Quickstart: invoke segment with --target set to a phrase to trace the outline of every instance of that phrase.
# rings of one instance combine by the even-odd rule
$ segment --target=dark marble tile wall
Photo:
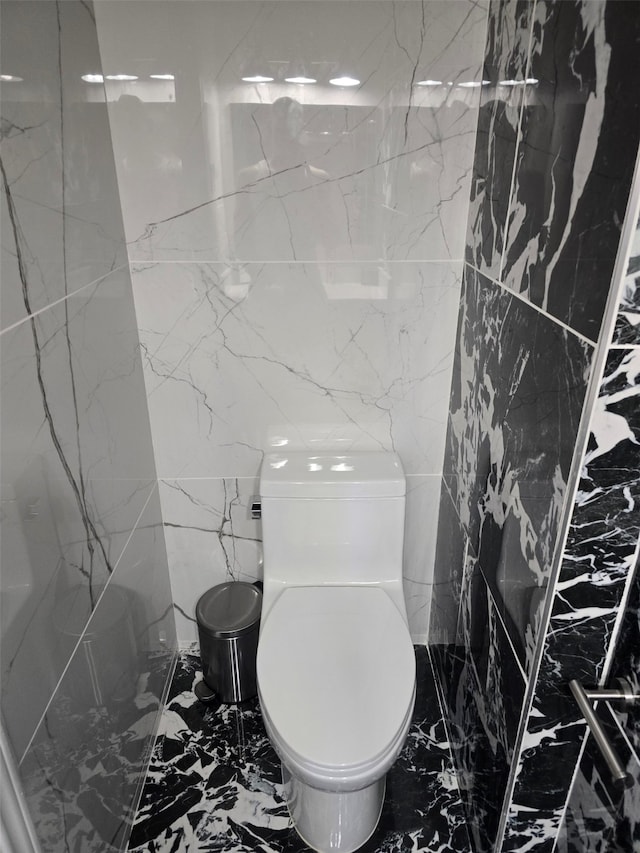
[[[530,97],[531,86],[525,85],[534,3],[529,0],[494,0],[490,3],[487,25],[487,39],[484,59],[483,78],[488,84],[482,90],[481,106],[479,112],[467,232],[466,260],[478,269],[495,279],[499,278],[508,219],[509,199],[514,163],[517,151],[518,128],[524,99]],[[502,80],[510,83],[501,85]]]
[[[548,580],[557,530],[593,354],[591,346],[467,264],[464,281],[458,341],[455,357],[444,475],[466,533],[469,548],[478,556],[479,564],[504,621],[523,669],[529,673],[535,648],[545,587]]]
[[[640,404],[640,348],[618,349],[610,349],[591,422],[589,440],[582,462],[582,473],[575,500],[532,704],[526,726],[512,801],[507,816],[504,851],[515,851],[534,837],[540,841],[536,850],[550,850],[564,810],[573,771],[579,757],[585,725],[569,691],[568,682],[575,677],[587,685],[596,685],[607,675],[607,652],[615,640],[619,612],[637,556],[640,531]]]
[[[557,833],[584,728],[569,710],[562,661],[581,662],[599,642],[601,652],[577,674],[592,681],[603,661],[602,647],[610,641],[629,569],[629,543],[636,533],[634,400],[637,371],[634,352],[610,352],[596,410],[604,419],[596,424],[582,468],[582,476],[550,629],[546,627],[552,567],[583,408],[596,354],[599,340],[635,164],[640,126],[640,68],[634,60],[640,37],[640,3],[607,2],[496,2],[490,2],[483,92],[473,174],[464,281],[453,375],[431,625],[434,663],[444,697],[450,734],[460,773],[477,851],[546,851]],[[620,318],[634,327],[632,263]],[[492,679],[483,679],[481,644],[486,643]],[[624,437],[617,463],[607,456]],[[542,648],[545,652],[539,677],[537,667]]]
[[[176,643],[168,572],[134,304],[103,88],[83,81],[81,75],[101,70],[93,5],[89,2],[9,2],[0,4],[3,76],[1,112],[0,199],[2,324],[0,328],[1,531],[0,540],[2,715],[43,853],[65,850],[102,851],[125,840],[159,714],[162,692]]]
[[[617,320],[614,333],[613,342],[620,345],[640,345],[640,219],[636,228],[630,253],[630,257],[626,275],[623,284]]]
[[[638,105],[633,103],[638,84],[639,10],[636,1],[616,0],[605,2],[538,2],[535,9],[528,78],[538,80],[524,106],[509,213],[501,280],[504,284],[591,340],[598,340],[616,255],[621,222],[624,218],[637,148]]]
[[[476,851],[493,850],[511,764],[517,756],[518,725],[535,648],[561,511],[593,353],[590,345],[468,265],[465,274],[452,393],[434,595],[432,636],[436,666],[446,697],[454,752],[462,778],[470,781],[463,794],[474,829]]]
[[[193,685],[201,679],[200,660],[193,655],[180,656],[129,845],[130,853],[203,853],[214,850],[231,853],[303,853],[308,850],[291,825],[284,799],[279,761],[266,736],[257,698],[238,705],[203,705],[193,694]],[[406,744],[387,777],[387,792],[380,822],[372,838],[360,849],[365,853],[463,853],[470,850],[465,817],[460,800],[427,648],[416,648],[418,685],[414,714]]]

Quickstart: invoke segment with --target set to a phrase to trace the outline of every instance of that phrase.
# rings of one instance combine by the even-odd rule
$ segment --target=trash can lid
[[[232,638],[247,633],[257,625],[261,616],[262,595],[259,589],[251,583],[232,581],[215,586],[202,595],[196,605],[197,624],[213,637],[222,638]]]

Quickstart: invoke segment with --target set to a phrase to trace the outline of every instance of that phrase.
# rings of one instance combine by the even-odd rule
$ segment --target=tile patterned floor
[[[279,762],[265,734],[257,698],[238,706],[202,704],[193,693],[193,685],[202,678],[198,657],[184,654],[179,659],[128,849],[132,853],[301,853],[308,849],[292,828],[283,796]],[[417,647],[418,692],[412,725],[403,751],[387,777],[387,793],[380,824],[370,840],[361,850],[365,853],[466,853],[470,850],[465,821],[436,694],[427,648]]]

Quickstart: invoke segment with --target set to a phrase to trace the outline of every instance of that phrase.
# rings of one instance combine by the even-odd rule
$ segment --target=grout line
[[[464,540],[464,549],[460,583],[460,593],[457,605],[455,625],[455,631],[454,644],[457,639],[457,633],[462,603],[462,589],[469,550],[470,547],[475,559],[475,549],[471,548],[469,537],[469,532],[462,520],[459,511],[448,484],[447,479],[443,474],[441,481],[453,510]],[[447,423],[447,431],[451,428],[450,417],[449,413]],[[439,531],[441,501],[439,507],[438,529]],[[434,580],[436,567],[434,558]],[[432,602],[435,597],[435,593],[432,594]]]
[[[499,287],[508,294],[520,300],[520,301],[565,330],[592,347],[596,348],[598,344],[591,339],[583,335],[565,323],[532,302],[524,296],[476,267],[467,261],[467,265],[480,275]]]
[[[478,561],[477,565],[503,630],[506,636],[514,658],[526,685],[527,679],[527,675],[518,655],[509,632],[502,616],[499,605],[493,593],[482,568]],[[479,560],[469,542],[468,532],[461,520],[458,510],[450,491],[446,478],[443,475],[442,482],[455,513],[461,530],[468,546],[471,550],[473,554],[474,560]],[[458,613],[456,624],[458,624],[459,618],[459,611],[462,604],[462,596],[458,604]],[[464,564],[466,567],[466,558]]]
[[[115,268],[73,291],[65,295],[29,314],[0,331],[0,336],[13,330],[48,310],[61,304],[67,300],[76,296],[82,293],[89,288],[98,284],[108,278],[108,277],[124,270],[128,270],[130,265],[127,263]]]
[[[449,753],[451,765],[456,772],[455,777],[456,785],[459,790],[456,765],[453,756],[451,746],[453,740],[449,725],[449,719],[444,710],[444,699],[443,688],[441,684],[437,673],[437,669],[434,665],[431,651],[431,647],[427,644],[426,648],[433,679],[436,690],[436,696],[438,703],[448,742],[447,746]]]
[[[338,259],[320,260],[316,259],[300,260],[289,259],[273,260],[253,260],[195,259],[151,259],[141,260],[131,259],[127,266],[147,268],[158,265],[170,265],[221,266],[231,268],[254,266],[334,266],[353,265],[362,266],[436,264],[462,264],[466,261],[464,257],[445,257],[443,258],[388,259],[383,258],[373,259]]]
[[[449,724],[449,717],[444,711],[444,697],[442,685],[440,683],[436,668],[434,665],[430,645],[426,646],[430,666],[433,679],[436,690],[436,696],[440,710],[440,712],[448,742],[447,746],[449,754],[450,765],[453,771],[453,776],[462,812],[466,815],[466,810],[460,788],[458,774],[458,768],[453,757],[452,745],[454,741]],[[467,836],[468,851],[472,850],[471,840],[467,824],[465,824],[466,838]]]
[[[18,762],[18,766],[21,766],[27,755],[40,728],[43,723],[64,678],[86,634],[88,628],[92,621],[101,601],[112,581],[117,568],[133,534],[138,528],[140,520],[152,497],[155,489],[152,487],[143,507],[138,516],[130,534],[112,571],[108,578],[100,595],[84,627],[82,632],[69,656],[67,663],[61,673],[48,701]],[[157,489],[157,481],[153,484]]]
[[[513,656],[519,669],[526,687],[528,678],[525,670],[521,663],[519,656],[517,653],[509,632],[501,614],[499,605],[487,580],[484,571],[478,561],[478,567],[488,593],[490,599],[493,604],[496,613],[500,624],[507,638]]]

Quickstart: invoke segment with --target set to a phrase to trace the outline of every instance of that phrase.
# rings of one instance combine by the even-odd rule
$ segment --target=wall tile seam
[[[200,476],[186,475],[167,475],[161,474],[157,475],[157,481],[166,483],[219,481],[230,480],[247,482],[252,481],[256,483],[257,490],[260,477],[260,465],[254,474],[237,474],[231,473]],[[413,473],[407,469],[403,461],[403,468],[407,485],[411,485],[410,481],[419,481],[436,480],[443,481],[443,471],[441,470],[430,473]],[[318,452],[308,448],[300,447],[298,448],[290,448],[291,452]],[[264,454],[277,452],[277,448],[266,447],[260,452]],[[352,451],[340,450],[335,452],[342,455]],[[352,453],[369,452],[368,450],[362,450],[354,449]],[[392,452],[391,445],[388,452]],[[130,478],[117,478],[121,480]]]
[[[456,788],[460,794],[458,780],[457,765],[453,758],[452,748],[451,746],[454,741],[452,730],[450,728],[450,718],[444,711],[445,706],[444,693],[443,687],[439,678],[438,669],[434,664],[431,649],[427,644],[426,648],[436,689],[436,695],[441,716],[447,737],[447,748],[449,755],[451,766],[454,770]]]
[[[376,265],[396,266],[422,264],[462,264],[466,261],[463,256],[455,257],[433,258],[389,259],[384,258],[370,259],[357,259],[352,258],[323,260],[319,259],[297,259],[263,260],[258,259],[244,260],[231,260],[227,258],[203,259],[194,260],[177,258],[171,259],[155,259],[143,258],[130,260],[128,264],[136,272],[146,270],[156,266],[165,265],[196,266],[226,266],[231,268],[253,266],[299,266],[368,265],[372,266]]]
[[[86,635],[88,629],[108,588],[112,583],[116,573],[133,535],[138,529],[140,521],[146,509],[154,494],[158,490],[157,481],[152,482],[149,494],[130,532],[118,558],[86,623],[76,643],[70,652],[67,662],[59,677],[48,701],[43,711],[21,756],[18,761],[18,766],[21,766],[28,754],[35,738],[40,728],[43,724],[56,695],[76,654]]]
[[[512,289],[507,285],[489,275],[472,264],[467,261],[465,263],[478,274],[501,289],[504,293],[514,297],[543,317],[595,350],[598,345],[598,343],[586,337],[574,329],[540,307],[532,302],[520,293]]]
[[[510,187],[509,191],[504,236],[498,271],[498,278],[501,283],[505,259],[506,249],[506,240],[508,233],[508,227],[514,192],[515,181],[518,164],[518,154],[522,140],[522,122],[525,102],[524,93],[520,93],[521,101],[519,111],[518,122]],[[525,65],[525,81],[530,75],[530,71],[532,46],[535,17],[538,0],[534,0],[531,4],[530,30],[527,48],[527,57]]]
[[[501,613],[500,606],[494,595],[490,585],[488,582],[482,566],[478,562],[478,567],[484,583],[500,624],[507,638],[510,649],[517,667],[521,675],[526,690],[528,678],[525,670],[516,651],[509,631]]]
[[[594,416],[606,366],[609,347],[605,342],[611,342],[615,330],[622,289],[627,270],[640,207],[640,150],[639,146],[626,209],[600,333],[600,343],[595,346],[590,377],[582,408],[557,536],[548,587],[549,592],[545,602],[540,627],[539,640],[536,646],[516,739],[518,745],[517,758],[512,763],[502,804],[500,821],[494,849],[498,853],[503,850],[510,805],[513,800],[523,752],[522,746],[535,696],[535,690],[542,665],[546,640],[549,630],[555,597],[560,580],[564,554],[573,517],[583,460],[591,433],[591,424]],[[609,651],[615,647],[617,634],[611,633]]]
[[[446,477],[443,475],[441,481],[455,514],[460,529],[464,537],[463,562],[461,569],[461,580],[463,575],[470,549],[475,560],[478,558],[471,544],[469,536],[469,532],[459,513],[457,504],[452,495],[448,485]],[[461,595],[457,604],[456,617],[456,626],[459,624],[462,601]],[[448,433],[451,417],[449,412],[448,421]],[[434,578],[436,568],[434,563]],[[434,674],[437,669],[434,668]]]
[[[49,310],[62,304],[67,300],[75,297],[81,294],[88,289],[101,283],[110,277],[129,269],[129,264],[125,263],[74,290],[38,309],[30,314],[26,314],[24,317],[4,328],[0,332],[0,337],[3,335],[12,331]]]

